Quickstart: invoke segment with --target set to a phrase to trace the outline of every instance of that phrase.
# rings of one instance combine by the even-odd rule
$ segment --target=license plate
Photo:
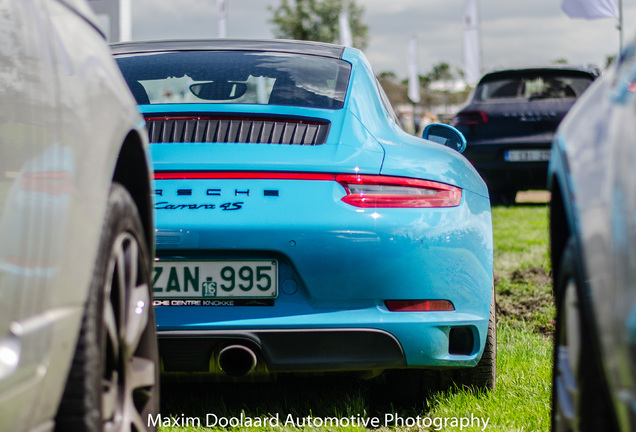
[[[530,162],[545,161],[549,161],[551,152],[550,150],[510,150],[505,152],[504,157],[506,161],[511,162]]]
[[[253,260],[251,261],[156,261],[154,267],[153,288],[154,298],[178,299],[272,299],[277,297],[277,260]]]

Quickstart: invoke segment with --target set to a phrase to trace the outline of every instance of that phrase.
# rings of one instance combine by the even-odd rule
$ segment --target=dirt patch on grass
[[[553,335],[555,324],[553,316],[554,302],[552,294],[552,283],[551,276],[542,268],[537,267],[522,270],[518,269],[514,271],[509,275],[502,277],[495,277],[495,284],[497,288],[497,312],[500,317],[508,317],[532,324],[538,332],[548,337]]]
[[[511,280],[516,283],[530,283],[544,287],[551,287],[552,282],[551,279],[551,275],[546,272],[543,268],[539,267],[536,267],[523,270],[518,269],[514,271],[510,276]]]
[[[521,321],[532,322],[536,330],[540,333],[546,336],[551,337],[554,331],[555,325],[554,318],[545,322],[536,322],[535,318],[537,313],[550,308],[552,301],[542,297],[523,297],[504,300],[500,294],[497,305],[499,316],[507,316]]]

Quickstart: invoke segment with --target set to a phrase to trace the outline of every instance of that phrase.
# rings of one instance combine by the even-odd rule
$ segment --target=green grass
[[[530,268],[542,268],[546,273],[550,273],[550,262],[548,248],[548,205],[537,205],[533,204],[510,207],[493,207],[492,212],[493,221],[494,253],[494,265],[496,274],[510,274],[517,270],[526,270]]]
[[[554,330],[554,320],[555,312],[552,295],[551,266],[549,252],[548,217],[548,207],[544,205],[527,205],[511,207],[493,207],[494,261],[495,281],[498,305],[498,317],[503,318],[512,318],[514,322],[524,322],[530,324],[534,330],[550,336]]]
[[[164,426],[159,429],[164,432],[182,432],[226,430],[220,427],[206,427],[206,417],[243,418],[251,420],[278,418],[278,425],[248,425],[226,428],[235,431],[265,432],[270,431],[358,431],[375,429],[381,431],[482,431],[483,423],[474,427],[460,426],[463,417],[467,422],[472,417],[488,420],[487,431],[522,431],[533,432],[549,430],[552,345],[550,337],[554,312],[551,300],[550,266],[548,250],[547,208],[544,204],[493,208],[495,255],[495,273],[499,320],[498,335],[497,388],[491,393],[456,390],[430,394],[427,407],[403,409],[382,403],[382,388],[370,382],[360,381],[344,376],[313,378],[282,377],[277,383],[182,385],[164,383],[162,394],[162,417],[173,416],[180,426]],[[378,419],[377,427],[352,426],[329,427],[312,424],[303,426],[284,424],[289,414],[297,421],[312,415],[317,423],[331,418]],[[405,425],[385,424],[385,415],[395,415],[404,419]],[[409,425],[409,421],[416,422],[419,416],[421,427]],[[201,427],[193,426],[194,419],[199,419]],[[453,418],[459,423],[452,427]],[[190,419],[190,426],[183,426]]]
[[[511,325],[510,320],[502,320],[498,326],[498,369],[497,386],[494,392],[487,394],[476,394],[469,392],[441,393],[433,396],[431,403],[432,409],[428,416],[449,417],[461,415],[468,416],[472,414],[479,417],[489,418],[488,431],[549,431],[549,423],[551,380],[551,369],[552,347],[550,341],[538,335],[525,325]],[[480,428],[464,428],[463,430],[474,431],[481,430]],[[461,430],[458,428],[448,428],[447,430]]]

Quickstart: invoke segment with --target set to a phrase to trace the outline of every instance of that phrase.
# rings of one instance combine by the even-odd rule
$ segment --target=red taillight
[[[285,180],[313,180],[332,181],[336,178],[334,174],[319,173],[277,172],[256,172],[234,171],[183,171],[181,172],[155,172],[154,176],[154,180],[196,179],[228,179]]]
[[[419,208],[452,207],[458,206],[461,202],[462,196],[462,189],[442,183],[410,178],[368,175],[337,175],[336,180],[345,188],[347,194],[341,201],[356,207],[369,208],[377,207],[394,208]]]
[[[451,122],[453,126],[463,126],[480,125],[484,124],[488,122],[488,118],[485,112],[481,111],[465,111],[459,113],[455,116]]]
[[[314,173],[282,172],[216,172],[212,171],[198,172],[181,171],[183,172],[155,172],[154,176],[155,180],[204,179],[230,179],[305,180],[336,181],[344,187],[347,194],[341,201],[356,207],[367,208],[424,208],[455,207],[461,203],[462,195],[462,189],[447,184],[424,180],[400,177],[369,175]]]
[[[398,312],[418,312],[441,311],[454,311],[455,309],[451,301],[447,300],[385,300],[385,304],[389,311]]]

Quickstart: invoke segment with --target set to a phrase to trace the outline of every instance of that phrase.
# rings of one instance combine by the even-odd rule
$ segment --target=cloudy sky
[[[569,63],[604,65],[606,57],[617,53],[619,48],[618,20],[611,18],[589,20],[569,18],[561,9],[561,0],[478,0],[479,4],[482,57],[482,69],[551,63],[557,59],[566,59]],[[418,38],[418,72],[425,75],[436,64],[447,62],[453,67],[462,67],[462,20],[464,0],[356,0],[364,9],[363,17],[369,28],[369,44],[365,51],[376,73],[392,71],[402,78],[407,77],[407,40],[414,35]],[[133,40],[175,38],[209,38],[218,36],[218,17],[215,0],[132,0]],[[279,5],[280,0],[228,0],[228,38],[272,38],[271,12],[267,7]],[[624,40],[629,42],[636,34],[636,4],[623,0]]]

